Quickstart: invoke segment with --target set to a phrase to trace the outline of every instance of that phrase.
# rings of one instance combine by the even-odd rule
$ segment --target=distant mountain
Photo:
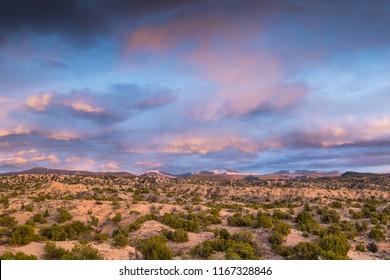
[[[377,175],[379,174],[369,173],[364,173],[349,171],[346,172],[341,175],[341,177],[361,177]]]
[[[307,170],[297,170],[293,171],[287,170],[281,170],[279,171],[271,174],[278,175],[292,175],[309,176],[307,177],[314,176],[318,177],[321,176],[325,177],[328,176],[339,176],[342,174],[338,171],[325,171]]]
[[[41,167],[37,167],[35,168],[34,168],[18,172],[14,172],[2,173],[0,175],[3,176],[9,176],[23,174],[48,174],[69,175],[100,175],[119,176],[129,176],[134,174],[127,172],[94,172],[88,171],[72,170],[54,169],[50,169]]]
[[[160,177],[173,178],[177,178],[178,176],[172,174],[159,170],[150,170],[147,172],[140,175],[148,175]]]
[[[215,170],[203,170],[195,172],[190,173],[194,175],[197,174],[201,174],[218,175],[224,175],[237,176],[241,175],[242,176],[253,175],[249,173],[242,173],[235,171],[227,169],[217,169]]]

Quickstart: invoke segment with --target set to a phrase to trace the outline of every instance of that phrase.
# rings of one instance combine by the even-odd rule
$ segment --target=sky
[[[356,1],[269,0],[255,1],[223,0],[162,0],[158,1],[92,0],[8,0],[0,2],[0,172],[22,170],[38,166],[76,170],[144,172],[153,169],[179,174],[191,171],[227,168],[237,171],[263,174],[285,169],[335,170],[344,171],[390,172],[390,1]]]

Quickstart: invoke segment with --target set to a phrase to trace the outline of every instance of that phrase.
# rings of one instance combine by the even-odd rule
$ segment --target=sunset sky
[[[0,172],[19,170],[40,166],[54,168],[102,171],[127,171],[135,173],[158,169],[176,174],[199,170],[226,168],[244,172],[265,173],[288,169],[390,172],[390,1],[313,1],[309,0],[263,1],[183,1],[148,1],[8,0],[0,3]]]

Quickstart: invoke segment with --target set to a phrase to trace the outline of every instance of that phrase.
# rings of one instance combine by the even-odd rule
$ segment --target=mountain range
[[[347,172],[343,174],[337,171],[333,171],[327,172],[311,170],[281,170],[277,172],[265,174],[245,173],[235,171],[227,169],[203,170],[181,174],[173,174],[158,170],[150,170],[147,172],[139,174],[135,174],[127,172],[99,172],[76,170],[52,169],[37,167],[31,169],[15,172],[0,173],[0,176],[9,176],[23,174],[48,174],[71,175],[91,175],[89,176],[97,175],[120,176],[125,176],[146,175],[159,177],[174,178],[196,177],[223,176],[231,177],[232,176],[245,178],[246,177],[284,178],[286,179],[310,177],[319,177],[342,176],[349,176],[352,174],[361,174],[356,172]]]

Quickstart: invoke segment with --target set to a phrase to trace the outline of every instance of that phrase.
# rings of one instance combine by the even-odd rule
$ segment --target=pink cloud
[[[23,157],[0,157],[0,166],[2,165],[6,165],[17,166],[22,165],[28,162],[28,160]]]
[[[52,154],[48,155],[41,155],[36,157],[32,157],[31,160],[31,161],[35,162],[36,161],[47,161],[51,163],[59,163],[60,161],[56,155]]]
[[[107,169],[112,170],[116,170],[120,169],[119,165],[116,164],[112,162],[109,162],[105,164],[100,167],[104,170]]]
[[[73,101],[69,102],[65,102],[64,104],[71,107],[72,108],[76,111],[78,111],[88,113],[102,113],[104,110],[98,107],[95,107],[91,105],[81,101]]]
[[[46,109],[49,105],[53,97],[54,96],[50,93],[44,93],[42,94],[38,94],[30,96],[26,101],[27,106],[34,110],[38,111],[42,111]]]
[[[59,140],[69,141],[72,140],[79,139],[83,138],[79,135],[71,132],[53,132],[51,133],[45,134],[45,137],[52,139]]]
[[[30,134],[31,132],[31,130],[24,127],[20,125],[19,125],[14,129],[10,129],[0,130],[0,137],[4,137],[9,135],[13,135]]]

